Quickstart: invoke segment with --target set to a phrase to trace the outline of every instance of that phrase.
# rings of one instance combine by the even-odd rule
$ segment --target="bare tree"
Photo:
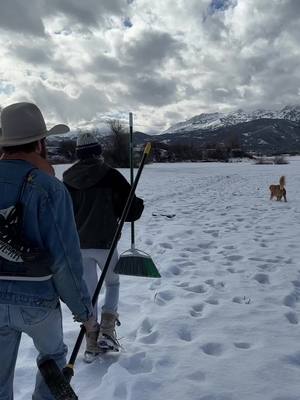
[[[110,156],[114,164],[119,167],[129,167],[129,136],[128,131],[124,127],[120,121],[121,120],[114,119],[106,121],[110,130],[112,138],[112,145],[111,152]]]

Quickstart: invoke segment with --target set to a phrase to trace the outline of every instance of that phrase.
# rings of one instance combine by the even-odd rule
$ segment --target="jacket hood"
[[[81,160],[75,164],[73,166],[63,173],[63,181],[69,186],[73,188],[81,190],[83,189],[87,189],[95,185],[106,175],[110,168],[103,160],[99,159],[88,159],[84,160]]]

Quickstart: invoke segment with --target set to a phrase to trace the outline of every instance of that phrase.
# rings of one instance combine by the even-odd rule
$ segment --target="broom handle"
[[[119,238],[121,232],[135,193],[136,188],[138,183],[147,157],[151,149],[151,144],[147,143],[145,147],[139,168],[135,179],[132,186],[125,206],[116,231],[103,269],[92,299],[92,303],[93,307],[96,304],[98,296],[101,290],[109,265],[118,242]],[[74,373],[74,365],[85,333],[85,329],[83,325],[82,325],[77,339],[70,357],[69,362],[63,370],[64,375],[69,383]]]
[[[131,111],[129,114],[129,123],[130,141],[129,152],[130,172],[130,183],[132,187],[134,180],[133,158],[133,115]],[[134,221],[132,221],[131,224],[131,248],[134,249],[135,245],[135,238]]]

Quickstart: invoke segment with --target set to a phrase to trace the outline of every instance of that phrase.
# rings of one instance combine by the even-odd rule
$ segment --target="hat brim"
[[[63,124],[58,124],[53,127],[49,130],[40,134],[36,134],[25,138],[15,138],[11,140],[2,138],[2,130],[0,127],[0,147],[11,146],[17,146],[30,143],[35,141],[40,140],[51,135],[59,135],[67,133],[71,130],[70,129],[67,125]]]

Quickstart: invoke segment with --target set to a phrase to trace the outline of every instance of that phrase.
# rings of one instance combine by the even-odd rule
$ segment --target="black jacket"
[[[89,159],[79,161],[63,173],[63,180],[72,197],[76,222],[80,240],[81,248],[85,249],[90,248],[100,248],[109,249],[117,227],[118,220],[121,216],[129,194],[131,186],[120,172],[112,168],[99,159]],[[143,200],[135,196],[126,219],[126,221],[134,221],[140,218],[144,207]]]

